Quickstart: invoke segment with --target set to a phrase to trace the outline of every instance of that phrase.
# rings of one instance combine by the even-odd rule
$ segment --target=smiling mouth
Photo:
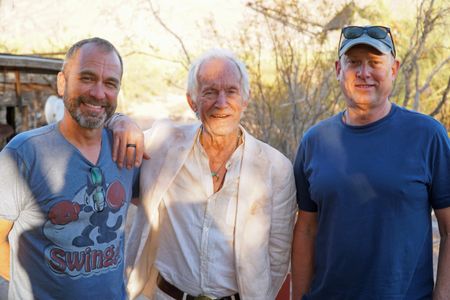
[[[367,84],[358,84],[354,86],[357,88],[366,89],[370,88],[375,87],[375,85]]]
[[[104,111],[104,106],[91,104],[83,102],[82,104],[90,110],[92,111],[96,111],[100,112]]]
[[[220,114],[214,114],[216,115],[211,115],[212,118],[218,118],[219,119],[228,117],[230,115]]]

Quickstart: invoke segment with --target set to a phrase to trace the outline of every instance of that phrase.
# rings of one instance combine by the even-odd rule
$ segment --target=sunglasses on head
[[[94,203],[93,207],[96,212],[101,212],[105,208],[106,202],[106,197],[105,192],[103,186],[103,176],[101,171],[100,168],[96,167],[92,167],[91,169],[90,167],[90,173],[91,181],[95,188],[92,194],[92,198]]]
[[[341,32],[339,44],[339,51],[342,47],[341,43],[343,35],[345,39],[355,39],[360,37],[364,34],[366,34],[372,38],[379,40],[385,40],[389,34],[389,38],[392,44],[392,52],[393,56],[396,57],[396,52],[393,38],[389,27],[381,26],[369,26],[365,27],[359,26],[349,26],[343,28]],[[386,44],[391,48],[391,45],[384,42]]]

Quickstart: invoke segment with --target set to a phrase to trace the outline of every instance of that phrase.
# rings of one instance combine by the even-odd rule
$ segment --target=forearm
[[[116,123],[121,120],[128,119],[126,120],[130,120],[130,118],[125,115],[121,113],[115,113],[106,121],[104,126],[109,129],[113,130],[115,125],[117,125]]]
[[[314,273],[314,258],[315,248],[316,228],[305,228],[298,220],[295,226],[292,248],[291,266],[292,270],[292,284],[293,300],[298,300],[309,291]],[[299,218],[301,218],[300,214]]]
[[[10,279],[10,248],[8,239],[8,235],[12,227],[13,223],[9,221],[1,219],[0,220],[0,276],[8,280]]]
[[[10,280],[10,249],[8,241],[3,241],[1,242],[0,243],[0,276],[8,280]]]
[[[292,253],[292,284],[293,298],[294,300],[301,299],[303,295],[309,291],[314,271],[314,250],[313,243],[307,239],[298,236],[294,237]]]
[[[433,295],[433,300],[448,300],[450,297],[450,238],[449,234],[445,235],[441,235],[441,239],[440,243],[438,263],[437,276],[435,288]]]

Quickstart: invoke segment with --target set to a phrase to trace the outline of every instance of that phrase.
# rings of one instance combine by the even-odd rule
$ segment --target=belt
[[[173,285],[164,279],[161,275],[162,274],[158,274],[157,283],[157,285],[161,291],[162,291],[171,297],[177,300],[211,300],[215,299],[210,297],[201,295],[199,296],[193,296],[183,292]],[[240,300],[239,294],[237,293],[234,295],[221,298],[217,298],[217,300]]]

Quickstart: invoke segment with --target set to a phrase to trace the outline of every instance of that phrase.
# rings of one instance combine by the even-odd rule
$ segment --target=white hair
[[[244,63],[236,57],[234,53],[228,50],[215,48],[210,50],[206,52],[195,61],[191,65],[189,70],[188,77],[187,92],[195,102],[197,101],[198,81],[198,74],[200,67],[203,63],[212,59],[228,59],[232,61],[237,67],[241,75],[241,79],[240,80],[242,96],[244,100],[248,100],[250,96],[250,88],[248,72]]]

